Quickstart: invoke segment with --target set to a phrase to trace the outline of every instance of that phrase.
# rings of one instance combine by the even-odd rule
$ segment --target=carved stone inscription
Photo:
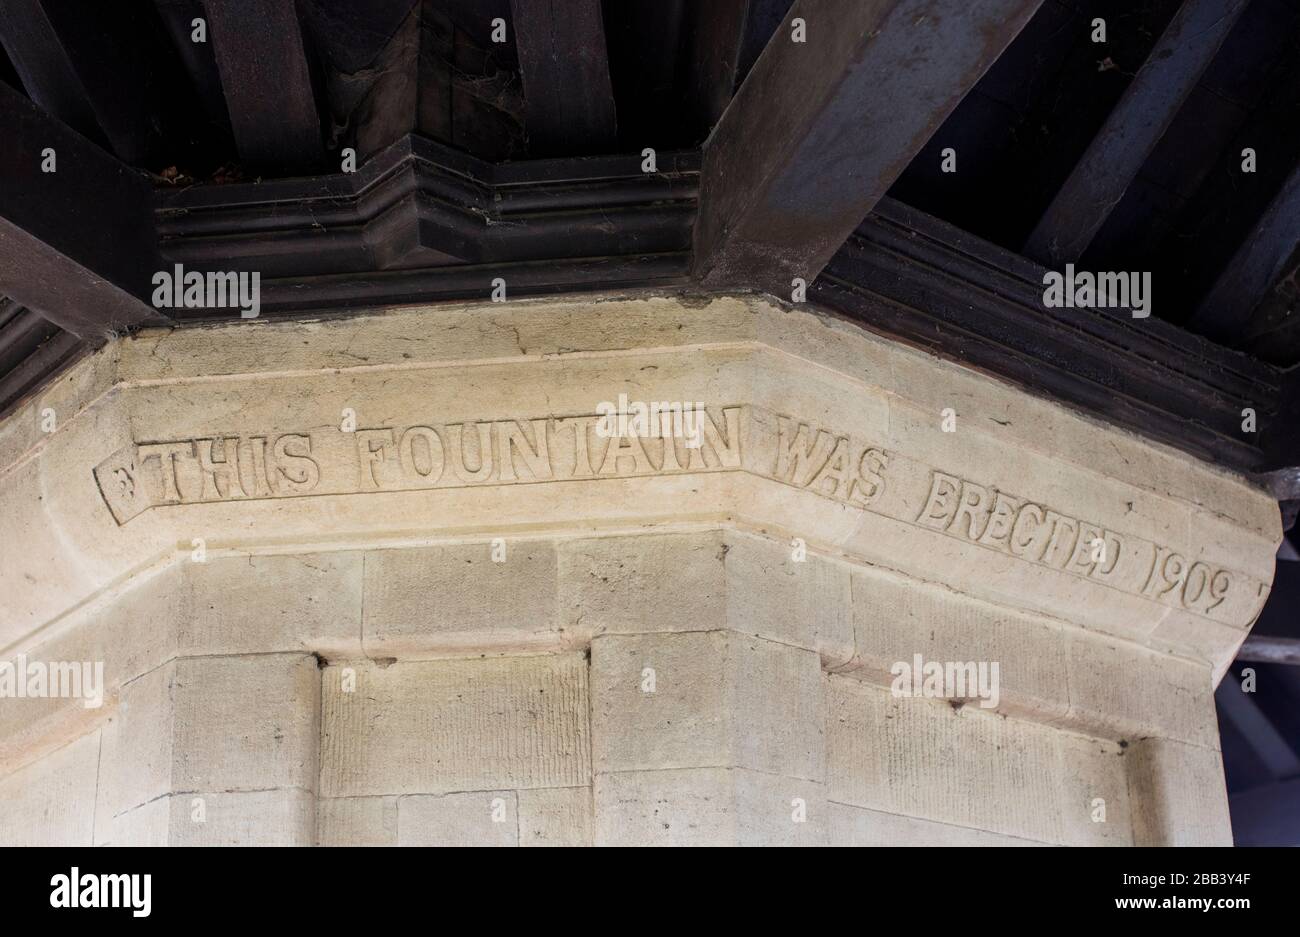
[[[600,416],[589,415],[362,428],[346,433],[335,427],[274,434],[206,436],[128,446],[95,467],[94,474],[107,505],[120,525],[152,507],[288,497],[522,484],[709,472],[748,471],[859,510],[864,510],[1034,564],[1211,618],[1233,617],[1259,598],[1260,585],[1236,572],[1191,559],[1176,550],[1055,510],[1044,504],[935,469],[852,436],[749,406],[707,408],[697,446],[675,437],[609,436],[599,430]]]
[[[885,450],[867,445],[856,445],[847,435],[840,435],[785,416],[777,416],[776,465],[772,477],[786,484],[807,489],[839,501],[864,508],[875,504],[884,493],[886,486],[885,472],[889,465],[889,455]]]
[[[929,497],[916,520],[918,524],[1033,562],[1103,581],[1114,578],[1126,545],[1124,539],[1114,531],[1055,511],[1040,504],[937,471],[932,471]]]
[[[730,407],[706,411],[698,447],[676,437],[603,436],[595,430],[601,418],[595,415],[359,429],[346,433],[334,428],[282,434],[209,436],[126,447],[96,467],[95,476],[105,500],[119,524],[155,506],[315,495],[327,495],[731,470],[741,468],[741,408]]]
[[[1205,615],[1223,604],[1234,584],[1234,573],[1202,562],[1190,562],[1180,554],[1149,541],[1123,535],[1105,527],[1061,513],[1038,503],[938,471],[932,471],[929,493],[916,521],[920,525],[1031,562],[1102,582],[1130,592]]]

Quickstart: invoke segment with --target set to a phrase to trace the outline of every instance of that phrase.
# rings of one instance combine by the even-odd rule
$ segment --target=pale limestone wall
[[[1191,460],[837,322],[747,299],[687,307],[665,299],[426,309],[369,319],[205,329],[114,343],[0,428],[0,514],[18,535],[0,542],[0,659],[104,662],[105,705],[91,710],[75,699],[0,699],[0,843],[1005,844],[1223,843],[1230,840],[1212,690],[1266,596],[1279,529],[1276,505],[1242,483]],[[703,400],[713,420],[702,451],[631,439],[615,452],[581,417],[622,392],[637,400]],[[891,666],[919,654],[927,660],[998,662],[999,704],[893,696]],[[223,472],[214,438],[236,439],[242,478]],[[411,426],[444,456],[399,445]],[[54,434],[34,430],[46,405],[60,415]],[[1080,545],[1095,537],[1112,552],[1099,564]],[[339,432],[342,409],[354,409],[361,434]],[[942,408],[957,410],[958,432],[940,430]],[[471,462],[482,431],[492,464]]]
[[[951,594],[940,587],[819,555],[793,563],[787,546],[755,533],[728,529],[560,540],[522,540],[513,545],[535,601],[526,617],[506,583],[464,570],[491,564],[489,542],[393,550],[222,558],[170,568],[144,591],[171,597],[171,609],[143,609],[134,591],[30,656],[58,660],[106,654],[112,679],[104,709],[87,711],[79,700],[5,701],[41,708],[40,717],[6,725],[6,763],[20,766],[1,781],[0,842],[584,845],[589,843],[1100,844],[1223,842],[1228,830],[1208,667]],[[999,659],[1005,673],[999,709],[891,696],[886,662],[920,652],[928,659]],[[460,574],[457,600],[442,604],[427,590]],[[1097,797],[1106,801],[1106,823],[1091,820]],[[806,804],[806,822],[792,822],[794,799]],[[655,670],[654,693],[642,691],[646,667]]]

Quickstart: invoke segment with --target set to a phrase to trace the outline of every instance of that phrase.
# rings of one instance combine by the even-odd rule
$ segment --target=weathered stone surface
[[[596,299],[434,306],[342,320],[264,322],[136,335],[90,356],[0,424],[0,643],[6,657],[104,663],[104,706],[88,710],[78,698],[0,700],[0,833],[14,841],[193,843],[834,843],[917,842],[1095,844],[1226,841],[1228,835],[1212,690],[1267,595],[1280,528],[1276,503],[1237,478],[808,308],[788,309],[757,297]],[[919,655],[930,661],[998,663],[999,704],[891,697],[892,668]],[[597,417],[620,399],[702,407],[698,447],[682,436],[608,434]],[[37,429],[45,406],[59,416],[53,434]],[[93,738],[96,779],[84,776]]]
[[[319,698],[319,675],[314,657],[302,655],[260,656],[180,660],[175,665],[172,691],[175,709],[172,783],[177,791],[233,791],[281,788],[316,789]]]
[[[594,789],[597,845],[661,845],[684,846],[719,845],[825,845],[828,818],[824,790],[820,783],[734,768],[694,768],[686,769],[618,772],[597,775]],[[802,801],[802,819],[795,820]]]
[[[603,635],[592,642],[592,720],[593,762],[597,773],[692,767],[739,767],[819,781],[824,777],[824,731],[822,721],[820,664],[816,653],[730,632],[706,632],[629,636]]]
[[[192,793],[168,795],[134,808],[111,819],[107,839],[99,840],[100,845],[137,846],[303,846],[313,844],[316,821],[314,796],[309,792],[291,789],[265,791]]]
[[[334,664],[324,670],[320,793],[326,797],[396,794],[436,794],[466,791],[586,785],[591,774],[586,661],[578,654],[494,660],[403,661],[387,667],[363,662]],[[344,691],[348,670],[355,672],[355,692]]]
[[[1218,730],[1213,695],[1214,678],[1206,665],[1137,648],[1095,635],[1079,633],[1063,638],[1068,664],[1067,675],[1070,703],[1069,723],[1083,730],[1127,741],[1151,734],[1204,746],[1217,746]]]
[[[825,682],[828,696],[828,796],[833,802],[1047,843],[1083,845],[1109,842],[1114,828],[1129,829],[1121,746],[979,711],[971,705],[955,708],[943,700],[893,697],[886,691],[832,674]],[[1096,797],[1107,799],[1106,823],[1092,823],[1088,810]]]
[[[204,562],[185,562],[142,577],[138,585],[61,622],[45,640],[25,653],[31,661],[103,662],[103,707],[88,709],[80,698],[23,699],[20,705],[0,706],[0,754],[21,761],[39,756],[43,748],[81,734],[114,710],[123,685],[179,657],[227,656],[281,652],[318,653],[328,657],[361,655],[362,556],[358,552],[234,557],[208,556]]]
[[[981,377],[807,311],[786,312],[761,299],[719,299],[700,309],[657,298],[609,303],[530,302],[495,306],[490,317],[474,307],[444,306],[339,322],[245,324],[179,335],[147,333],[91,357],[51,399],[66,411],[54,434],[8,433],[3,438],[0,499],[17,535],[0,547],[0,573],[15,610],[0,641],[13,642],[139,569],[180,553],[195,537],[229,548],[317,542],[322,510],[330,519],[330,542],[357,545],[392,538],[578,526],[605,528],[675,518],[733,517],[926,580],[939,568],[950,587],[1143,643],[1158,624],[1217,667],[1231,650],[1215,635],[1196,637],[1201,620],[1241,630],[1252,619],[1266,594],[1279,523],[1269,499],[1221,473]],[[621,392],[633,399],[702,401],[710,410],[704,447],[665,460],[662,439],[628,440],[614,455],[589,418]],[[1085,555],[1090,534],[1114,548],[1100,563]],[[39,396],[10,420],[31,426],[43,402]],[[957,414],[957,432],[944,433],[938,423],[947,407]],[[472,461],[480,437],[494,452],[491,464]],[[344,411],[358,414],[357,433],[339,430]],[[510,488],[509,518],[499,509],[502,486]]]
[[[397,846],[398,798],[394,796],[368,797],[320,798],[317,803],[317,844],[324,846]]]
[[[636,634],[664,631],[704,631],[727,626],[726,536],[720,529],[695,533],[675,533],[581,539],[562,543],[558,549],[560,604],[566,630],[589,637],[604,634]]]
[[[524,790],[517,792],[519,813],[519,846],[587,846],[592,844],[593,805],[591,787]]]
[[[1217,738],[1210,669],[1203,664],[1176,658],[1068,625],[1065,621],[1026,614],[998,605],[976,601],[933,584],[922,584],[877,569],[855,569],[852,574],[852,608],[856,639],[855,657],[838,672],[888,688],[894,679],[889,668],[918,654],[926,660],[998,663],[1000,684],[998,711],[1119,741],[1154,734],[1207,746]]]
[[[104,729],[103,755],[100,764],[97,817],[98,839],[113,842],[115,820],[131,810],[171,794],[236,793],[282,789],[312,793],[316,790],[318,755],[319,674],[314,656],[270,654],[250,656],[181,659],[146,674],[123,687],[121,705]]]
[[[100,753],[100,732],[93,732],[0,780],[0,846],[46,845],[85,846],[93,844],[94,833],[96,777]]]
[[[997,847],[1019,847],[1048,845],[1030,840],[1006,836],[982,830],[952,825],[831,802],[828,806],[830,821],[830,846],[964,847],[992,846]]]
[[[1134,804],[1133,837],[1138,846],[1231,845],[1232,839],[1221,757],[1218,750],[1157,738],[1148,738],[1134,744],[1128,757],[1130,792]]]
[[[501,562],[493,561],[494,544],[489,540],[477,543],[397,550],[370,551],[366,555],[365,651],[372,657],[462,656],[483,651],[502,653],[557,649],[560,644],[557,617],[557,580],[555,547],[546,541],[503,540],[494,547]]]
[[[887,688],[894,681],[890,670],[896,662],[911,662],[917,653],[925,660],[995,662],[999,665],[999,710],[1045,720],[1066,717],[1070,708],[1066,633],[1059,625],[994,605],[975,601],[932,584],[920,584],[876,569],[857,569],[852,574],[852,608],[857,648],[852,662],[844,671]]]
[[[328,657],[359,655],[361,647],[362,577],[363,557],[355,552],[322,553],[209,558],[205,563],[183,563],[186,580],[185,601],[176,618],[177,653],[181,656],[226,655],[280,651],[318,652]]]
[[[560,545],[561,599],[568,631],[585,636],[673,631],[731,630],[817,651],[832,666],[847,661],[853,650],[852,624],[847,613],[849,567],[803,549],[797,562],[794,546],[736,530],[590,539]]]
[[[515,846],[519,844],[519,822],[517,797],[515,791],[475,791],[477,792],[439,795],[408,795],[398,799],[398,843],[404,846]]]
[[[137,807],[166,796],[172,789],[174,740],[174,701],[173,696],[175,663],[150,671],[123,687],[121,705],[102,730],[103,754],[97,794],[96,841],[109,842],[114,838],[113,823],[115,818]]]

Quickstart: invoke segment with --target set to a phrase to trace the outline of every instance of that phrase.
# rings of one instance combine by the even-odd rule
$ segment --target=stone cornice
[[[810,547],[1166,651],[1225,667],[1267,595],[1279,529],[1276,503],[1244,482],[1176,453],[815,312],[789,311],[762,300],[720,298],[693,308],[671,299],[607,299],[428,308],[345,320],[270,322],[144,334],[111,344],[0,426],[0,500],[10,527],[0,568],[7,600],[0,645],[13,647],[106,589],[128,588],[133,574],[162,562],[188,561],[195,540],[216,551],[350,549],[396,541],[548,531],[561,535],[683,524],[731,524],[807,541]],[[594,426],[599,403],[629,400],[703,402],[708,416],[701,448],[628,438],[612,456]],[[40,432],[40,413],[48,406],[59,420],[52,435]],[[357,433],[339,429],[347,409],[355,412]],[[955,411],[955,432],[941,428],[945,408]],[[478,439],[493,450],[490,468],[479,458]],[[240,478],[221,464],[234,452]]]

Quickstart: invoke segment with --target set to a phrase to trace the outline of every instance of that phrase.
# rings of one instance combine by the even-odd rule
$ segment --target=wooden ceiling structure
[[[339,315],[404,302],[487,298],[499,276],[512,296],[643,289],[689,294],[752,289],[790,300],[795,280],[807,283],[807,298],[866,326],[1214,462],[1270,487],[1293,522],[1300,478],[1300,0],[426,0],[0,0],[0,412],[8,412],[106,339],[146,325],[186,327],[240,315],[237,309],[154,309],[150,277],[179,263],[191,270],[259,272],[262,317]],[[1043,274],[1063,266],[1152,274],[1151,317],[1134,319],[1127,310],[1045,307]],[[1260,734],[1225,723],[1225,746],[1260,751]],[[1299,592],[1281,640],[1298,639]],[[1272,780],[1292,763],[1273,740]]]
[[[232,309],[157,310],[150,303],[150,275],[165,268],[259,271],[265,315],[320,315],[409,301],[485,297],[499,275],[513,295],[647,287],[668,290],[756,289],[787,299],[797,278],[809,283],[809,297],[867,324],[1248,474],[1266,474],[1285,496],[1300,457],[1284,405],[1300,355],[1300,113],[1300,10],[1294,0],[887,0],[710,0],[113,0],[1,0],[0,129],[8,144],[0,157],[0,406],[9,407],[107,336],[145,325],[236,315]],[[1043,308],[1042,272],[1066,264],[1153,273],[1153,318],[1135,321],[1124,311]],[[1244,408],[1257,412],[1259,432],[1241,431]],[[1238,167],[1247,145],[1258,155],[1255,173]],[[42,171],[46,149],[57,154],[57,172]],[[358,171],[341,171],[350,148]]]

